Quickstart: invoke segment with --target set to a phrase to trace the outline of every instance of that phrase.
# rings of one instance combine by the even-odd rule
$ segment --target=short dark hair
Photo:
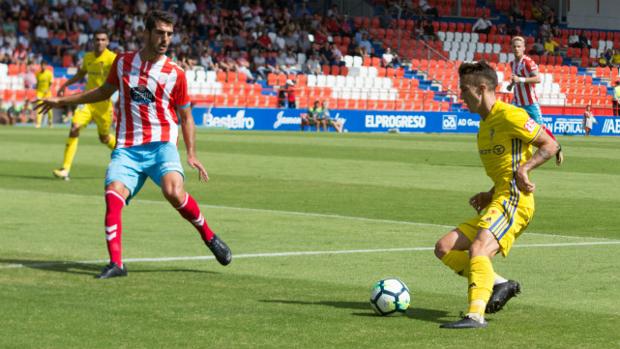
[[[145,23],[145,31],[151,31],[155,26],[158,21],[173,25],[174,26],[176,22],[176,18],[170,13],[165,11],[157,10],[152,10],[147,16]]]
[[[492,88],[494,91],[498,84],[498,79],[497,74],[494,68],[490,66],[487,62],[483,60],[484,61],[472,62],[465,62],[460,65],[458,70],[459,78],[463,79],[465,76],[472,75],[476,77],[478,83],[480,78],[481,79],[488,83],[490,88]]]
[[[93,33],[93,37],[98,36],[96,35],[104,34],[109,37],[108,33],[106,33],[108,32],[102,29],[99,29],[97,30]]]

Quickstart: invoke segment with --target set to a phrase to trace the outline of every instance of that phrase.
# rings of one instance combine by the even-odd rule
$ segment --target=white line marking
[[[348,254],[397,252],[433,251],[434,247],[411,247],[408,248],[361,249],[326,251],[298,251],[284,252],[262,253],[250,253],[234,255],[233,259],[259,258],[282,257],[310,256],[323,255]],[[561,243],[549,243],[529,244],[515,245],[514,248],[544,248],[567,247],[596,246],[620,245],[620,241],[601,241],[597,242],[583,242]],[[181,256],[177,257],[139,258],[127,258],[122,262],[129,263],[133,262],[140,263],[153,263],[175,261],[187,261],[214,260],[214,256]],[[41,268],[67,264],[96,264],[107,263],[107,260],[89,260],[85,261],[72,261],[24,264],[14,264],[0,265],[0,269],[13,269],[26,267],[37,268]]]
[[[255,208],[250,208],[216,205],[203,204],[199,207],[229,210],[257,212],[286,215],[338,219],[343,219],[368,222],[395,224],[419,226],[437,227],[444,229],[454,229],[459,224],[451,225],[395,220],[343,215],[293,211],[278,210]],[[538,233],[525,230],[524,234],[531,235],[553,237],[572,239],[591,239],[611,241],[620,241],[618,240],[600,237],[578,236],[570,236],[553,233]],[[134,204],[141,203],[162,205],[169,205],[164,199],[160,200],[152,200],[135,198]],[[74,197],[82,199],[85,197],[99,198],[99,196],[91,195],[82,195],[66,193],[50,193],[56,196],[61,195]],[[40,194],[41,192],[37,191],[23,190],[14,190],[0,189],[0,191],[26,192],[30,193],[35,192]]]

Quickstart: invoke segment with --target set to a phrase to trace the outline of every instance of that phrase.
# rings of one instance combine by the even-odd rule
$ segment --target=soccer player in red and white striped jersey
[[[544,126],[541,109],[538,101],[538,97],[534,86],[541,81],[537,64],[530,57],[525,54],[525,39],[520,36],[516,36],[511,39],[513,53],[516,58],[510,64],[512,74],[509,89],[514,89],[514,98],[513,103],[517,106],[525,109],[531,118],[543,127],[547,134],[551,136],[553,140],[556,140],[551,131]],[[563,154],[560,146],[560,148],[556,154],[556,165],[561,165],[563,161]]]
[[[117,143],[106,173],[105,188],[106,213],[105,220],[105,231],[110,262],[97,277],[102,279],[127,275],[127,270],[122,261],[121,250],[121,210],[139,191],[147,178],[151,178],[160,187],[165,198],[178,210],[181,215],[195,226],[204,241],[220,264],[227,265],[232,261],[231,250],[209,227],[196,201],[184,189],[184,174],[177,147],[179,117],[189,165],[198,170],[200,180],[207,182],[208,176],[207,171],[195,155],[195,128],[187,92],[187,83],[184,71],[165,55],[172,37],[175,19],[171,14],[156,10],[148,15],[145,25],[144,41],[145,45],[140,51],[121,54],[117,56],[105,84],[96,89],[72,96],[50,98],[38,101],[36,108],[44,112],[53,108],[76,104],[94,103],[108,98],[119,89],[120,113],[117,124]]]

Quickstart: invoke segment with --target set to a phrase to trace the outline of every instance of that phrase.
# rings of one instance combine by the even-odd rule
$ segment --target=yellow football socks
[[[481,315],[483,318],[487,302],[488,302],[491,297],[495,276],[490,258],[486,256],[478,256],[471,258],[470,263],[469,288],[468,290],[469,306],[468,313],[473,313]]]
[[[451,250],[446,254],[441,259],[443,263],[453,270],[457,274],[465,277],[469,277],[470,265],[470,260],[468,251]]]
[[[109,149],[114,150],[116,143],[116,139],[114,135],[110,134],[108,137],[108,141],[107,144],[106,144]]]
[[[63,163],[62,168],[68,171],[70,171],[75,155],[77,151],[79,137],[69,137],[67,140],[65,149],[64,154],[64,159]]]

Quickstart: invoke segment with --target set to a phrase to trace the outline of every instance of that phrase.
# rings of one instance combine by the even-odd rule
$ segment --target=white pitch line
[[[229,206],[220,205],[202,204],[201,207],[229,210],[254,212],[309,217],[352,220],[366,222],[394,224],[418,226],[438,227],[444,229],[451,229],[455,228],[457,224],[453,225],[407,221],[385,219],[353,216],[349,216],[334,214],[329,214],[309,212],[291,211],[267,209]],[[524,234],[531,235],[572,239],[592,239],[610,241],[620,241],[608,238],[584,236],[571,236],[554,233],[538,233],[525,230]],[[170,206],[165,200],[135,199],[135,203],[141,203],[163,205]],[[66,193],[52,193],[56,195],[70,196],[82,199],[85,197],[100,197],[93,195],[82,195]],[[12,190],[0,189],[2,191],[35,192],[28,190]]]
[[[328,251],[296,251],[284,252],[262,253],[250,253],[234,255],[234,259],[260,258],[281,257],[311,256],[322,255],[351,254],[369,253],[396,252],[432,251],[435,247],[412,247],[408,248],[399,248],[365,249],[340,250]],[[516,245],[514,248],[545,248],[568,247],[595,246],[599,246],[620,245],[620,241],[601,241],[597,242],[583,242],[561,243],[545,243]],[[124,262],[130,263],[134,262],[139,263],[152,263],[176,261],[187,261],[214,260],[214,256],[179,256],[177,257],[137,258],[130,258],[124,259]],[[14,264],[0,265],[0,269],[14,269],[27,267],[36,268],[41,268],[69,264],[96,264],[107,263],[107,260],[87,260],[85,261],[74,261],[52,262],[25,264]]]

